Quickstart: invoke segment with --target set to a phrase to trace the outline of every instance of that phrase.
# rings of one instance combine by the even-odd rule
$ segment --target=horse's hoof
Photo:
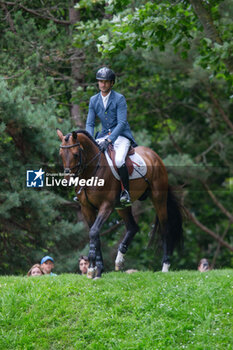
[[[166,263],[163,263],[162,270],[162,272],[169,272],[170,264]]]
[[[124,254],[122,254],[119,250],[115,261],[115,271],[118,271],[122,270],[124,263]]]
[[[87,274],[87,278],[92,279],[94,279],[96,276],[97,271],[97,267],[93,267],[95,268],[88,268]]]
[[[102,278],[97,276],[92,280],[97,280]]]
[[[120,266],[115,264],[115,271],[120,271],[121,269],[121,267]]]

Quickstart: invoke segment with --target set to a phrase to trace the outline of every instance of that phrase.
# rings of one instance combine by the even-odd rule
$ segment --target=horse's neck
[[[84,149],[86,168],[84,173],[85,177],[87,177],[94,176],[98,166],[102,168],[102,169],[106,169],[108,166],[107,160],[106,159],[102,152],[100,152],[99,148],[90,140],[86,137],[85,138],[82,143]]]
[[[82,144],[84,150],[86,161],[86,163],[90,162],[99,152],[99,150],[97,146],[90,140],[86,137],[85,138],[81,144]]]

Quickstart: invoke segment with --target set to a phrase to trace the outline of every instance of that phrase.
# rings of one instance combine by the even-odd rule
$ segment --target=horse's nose
[[[70,174],[71,170],[68,168],[64,168],[64,172],[66,175]]]

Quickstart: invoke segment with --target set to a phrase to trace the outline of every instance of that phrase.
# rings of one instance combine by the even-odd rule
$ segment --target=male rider
[[[91,97],[89,105],[89,110],[86,123],[86,130],[94,137],[95,118],[97,117],[100,119],[102,126],[102,130],[98,135],[96,140],[99,144],[101,151],[104,152],[107,148],[109,144],[113,145],[115,152],[115,162],[123,187],[120,197],[120,202],[125,206],[131,206],[131,201],[129,193],[129,177],[127,168],[125,164],[125,159],[131,144],[135,147],[137,146],[130,129],[127,119],[127,106],[125,98],[122,94],[115,92],[112,88],[115,82],[115,74],[111,69],[104,67],[97,71],[96,78],[98,81],[99,93]]]

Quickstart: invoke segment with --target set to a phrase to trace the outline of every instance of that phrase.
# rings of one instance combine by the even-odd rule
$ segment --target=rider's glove
[[[99,147],[102,152],[106,152],[105,151],[108,147],[110,143],[106,138],[105,140],[99,143]]]

